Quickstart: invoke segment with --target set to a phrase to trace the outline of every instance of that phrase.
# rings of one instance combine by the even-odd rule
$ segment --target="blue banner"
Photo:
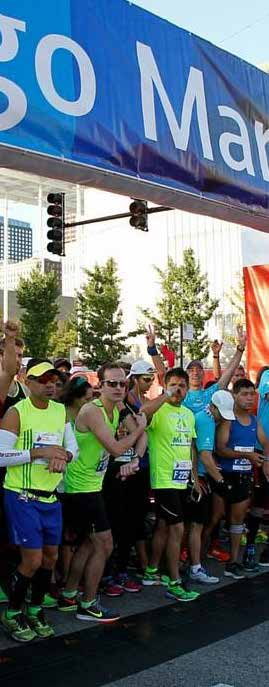
[[[2,37],[0,48],[0,165],[72,180],[175,207],[220,217],[268,231],[269,145],[269,76],[253,66],[199,38],[123,0],[56,0],[48,0],[44,3],[1,0],[0,28]]]

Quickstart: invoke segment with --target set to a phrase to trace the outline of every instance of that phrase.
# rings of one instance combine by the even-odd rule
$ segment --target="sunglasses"
[[[141,377],[144,382],[149,383],[154,381],[154,375],[142,375],[142,377]]]
[[[55,383],[59,380],[59,377],[53,373],[49,372],[45,372],[45,373],[39,376],[40,377],[29,376],[28,378],[37,382],[40,384],[45,385],[50,382]]]
[[[126,387],[126,381],[119,381],[109,380],[105,380],[104,379],[103,384],[107,384],[109,387],[114,388],[118,388],[116,387],[122,388],[122,389]]]

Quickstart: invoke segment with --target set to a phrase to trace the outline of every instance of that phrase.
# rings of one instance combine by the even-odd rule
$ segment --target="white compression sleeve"
[[[71,453],[72,453],[73,459],[75,461],[78,456],[79,450],[75,435],[72,426],[70,422],[68,422],[65,426],[64,438],[63,443],[65,449]]]
[[[27,463],[31,463],[30,451],[26,450],[20,451],[14,448],[18,438],[16,434],[13,433],[6,430],[0,430],[0,467],[5,467],[21,465]]]

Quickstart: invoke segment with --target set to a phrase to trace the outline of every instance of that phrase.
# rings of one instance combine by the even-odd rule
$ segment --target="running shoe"
[[[44,599],[42,605],[43,608],[57,608],[58,604],[58,598],[52,596],[51,594],[47,593],[46,595],[45,593]]]
[[[259,530],[255,539],[255,544],[263,543],[267,543],[268,539],[267,533],[262,530]]]
[[[76,616],[79,620],[86,621],[91,621],[103,623],[111,623],[116,621],[120,619],[120,614],[113,613],[113,612],[103,607],[100,603],[99,596],[87,608],[83,608],[79,602],[77,611]]]
[[[36,637],[36,633],[30,628],[25,617],[21,612],[17,614],[11,618],[7,618],[5,610],[1,616],[1,621],[4,628],[8,633],[15,641],[22,642],[30,642]]]
[[[165,595],[167,598],[171,598],[182,602],[188,602],[196,600],[200,595],[198,592],[192,591],[188,591],[184,590],[182,586],[180,586],[177,582],[173,583],[170,581]]]
[[[224,576],[233,578],[234,579],[243,579],[245,576],[244,566],[236,562],[231,562],[233,563],[227,563],[225,568],[224,575]]]
[[[118,584],[114,581],[113,577],[108,577],[104,579],[103,578],[101,590],[106,596],[111,597],[120,597],[124,593],[124,589]]]
[[[230,554],[227,552],[217,547],[211,547],[208,551],[207,556],[208,558],[217,560],[224,563],[228,562],[230,559]]]
[[[269,546],[267,546],[261,554],[259,562],[259,565],[262,567],[269,567]]]
[[[158,569],[148,566],[144,572],[144,576],[142,580],[142,584],[145,586],[159,585],[160,583],[160,577],[158,573]]]
[[[127,574],[123,573],[125,574],[119,574],[116,579],[116,583],[123,591],[131,593],[137,593],[141,591],[142,590],[142,586],[134,580],[130,579]]]
[[[1,586],[0,587],[0,604],[2,603],[6,603],[8,602],[8,598],[5,592]]]
[[[32,615],[27,612],[27,621],[29,626],[34,633],[40,638],[48,638],[55,635],[53,627],[48,623],[44,615],[43,609],[39,609],[41,610],[36,615]]]
[[[219,578],[214,576],[211,576],[208,572],[204,567],[200,566],[200,567],[197,572],[190,571],[190,578],[194,581],[199,583],[212,584],[216,584],[219,582]]]
[[[58,610],[65,612],[69,612],[76,611],[77,609],[78,602],[77,601],[77,596],[76,596],[72,598],[68,598],[61,594],[58,599]]]
[[[255,546],[250,546],[252,547],[248,547],[244,554],[242,562],[243,562],[244,570],[247,572],[251,573],[255,573],[259,572],[260,569],[258,563],[257,565],[256,556],[256,551]]]
[[[171,579],[168,575],[161,575],[160,582],[162,586],[168,587],[170,583]],[[178,577],[177,580],[178,584],[181,584],[182,582],[182,581],[181,577]]]

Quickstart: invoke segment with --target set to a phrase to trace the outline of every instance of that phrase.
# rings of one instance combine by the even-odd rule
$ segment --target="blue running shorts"
[[[61,543],[62,527],[62,512],[61,505],[58,501],[51,503],[46,503],[31,499],[24,500],[19,493],[8,490],[4,490],[4,503],[9,533],[10,543],[26,548],[35,549],[42,549],[44,545],[53,546],[57,546]]]

